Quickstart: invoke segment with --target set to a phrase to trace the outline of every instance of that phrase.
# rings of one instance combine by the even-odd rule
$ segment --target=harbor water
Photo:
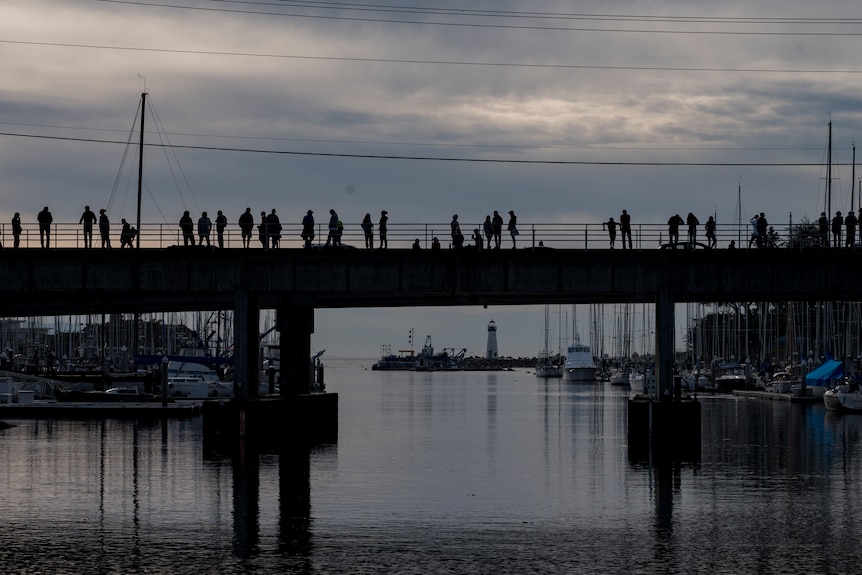
[[[604,383],[589,385],[539,379],[527,370],[492,372],[371,372],[371,361],[328,361],[326,387],[339,395],[339,436],[336,444],[260,452],[251,447],[225,454],[202,443],[200,418],[151,422],[128,420],[8,420],[14,426],[0,432],[0,566],[3,573],[635,573],[857,573],[862,559],[862,416],[827,413],[823,406],[722,396],[703,396],[701,460],[670,463],[628,452],[627,390]]]

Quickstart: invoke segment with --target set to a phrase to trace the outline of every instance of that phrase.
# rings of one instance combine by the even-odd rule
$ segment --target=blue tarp
[[[843,380],[844,372],[844,363],[833,359],[829,355],[821,365],[806,376],[806,386],[823,386],[830,387],[835,384],[839,383]]]

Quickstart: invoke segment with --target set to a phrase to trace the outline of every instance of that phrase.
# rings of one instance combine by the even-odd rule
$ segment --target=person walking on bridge
[[[280,242],[282,227],[275,208],[274,207],[266,218],[267,228],[267,232],[273,249],[280,247]]]
[[[99,227],[101,238],[101,245],[102,249],[111,249],[110,232],[110,223],[105,208],[100,209],[99,222]]]
[[[85,206],[84,211],[79,220],[79,224],[83,224],[83,236],[85,249],[92,248],[93,225],[96,220],[95,214],[91,211],[89,206]]]
[[[45,249],[50,248],[50,241],[51,225],[53,221],[53,217],[47,206],[45,206],[42,211],[38,214],[37,219],[39,225],[40,239],[41,247]]]
[[[338,244],[338,221],[339,219],[337,213],[334,209],[329,209],[330,217],[328,227],[328,236],[325,245],[327,247],[331,245],[336,247]]]
[[[841,239],[841,229],[843,225],[844,221],[840,211],[837,211],[831,222],[831,229],[833,237],[833,247],[840,248],[842,244]]]
[[[184,242],[184,246],[195,246],[194,233],[194,223],[188,210],[186,210],[181,218],[180,217],[179,224]]]
[[[628,239],[628,249],[632,249],[631,228],[631,220],[630,216],[624,208],[619,218],[619,222],[622,239],[622,248],[626,250],[626,239]]]

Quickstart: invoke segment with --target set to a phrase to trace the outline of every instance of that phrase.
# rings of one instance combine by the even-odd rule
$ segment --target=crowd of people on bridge
[[[489,250],[501,248],[504,225],[511,240],[511,248],[516,250],[519,233],[515,211],[510,210],[507,224],[500,212],[494,209],[493,214],[487,214],[481,227],[474,227],[467,243],[458,214],[454,214],[450,223],[450,248],[457,249]],[[212,246],[211,235],[215,231],[215,244],[220,248],[225,247],[225,234],[230,222],[219,209],[213,223],[205,210],[195,222],[188,209],[177,222],[184,246]],[[257,222],[249,206],[238,218],[242,247],[250,248],[256,230],[259,243],[264,250],[277,249],[281,244],[283,228],[275,208],[268,213],[262,210]],[[852,209],[845,217],[840,210],[830,220],[824,210],[817,221],[816,244],[822,247],[854,247],[856,243],[856,231],[859,221]],[[683,245],[717,248],[716,219],[710,215],[702,227],[706,245],[698,244],[698,227],[701,221],[690,211],[684,220],[678,213],[670,217],[667,223],[668,243],[663,245],[677,247],[680,243],[680,228],[687,225],[687,237]],[[77,223],[82,226],[84,249],[92,249],[94,228],[97,224],[103,250],[111,248],[111,224],[105,209],[100,209],[98,216],[86,205]],[[377,241],[375,245],[375,224],[370,213],[366,213],[359,224],[366,249],[388,249],[388,211],[381,210],[377,225]],[[747,247],[757,249],[775,247],[778,235],[769,225],[763,211],[749,219],[750,235]],[[624,208],[617,221],[612,217],[602,223],[602,228],[608,232],[610,249],[615,249],[618,230],[622,240],[622,249],[632,249],[632,223],[630,214]],[[320,247],[341,247],[344,225],[335,209],[329,209],[326,243]],[[41,248],[50,248],[53,216],[46,205],[37,215],[37,219]],[[301,220],[300,238],[305,248],[312,248],[316,230],[313,210],[309,209]],[[139,231],[123,218],[120,236],[120,248],[133,248]],[[14,248],[19,248],[23,228],[20,213],[16,212],[11,221]],[[431,242],[431,250],[441,250],[440,239],[435,236]],[[422,249],[421,243],[417,238],[413,243],[413,249]],[[735,241],[729,241],[728,249],[737,248]]]

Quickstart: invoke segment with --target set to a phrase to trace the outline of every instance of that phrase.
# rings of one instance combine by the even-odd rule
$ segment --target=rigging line
[[[373,58],[317,56],[217,51],[156,48],[147,48],[120,46],[8,40],[0,39],[0,43],[52,47],[76,48],[178,54],[189,54],[213,56],[248,57],[307,60],[373,63],[386,63],[461,66],[469,66],[511,68],[593,70],[626,71],[677,72],[757,73],[761,74],[770,73],[793,74],[861,74],[862,69],[802,69],[756,68],[699,67],[599,65],[520,63],[479,62],[471,61],[464,62],[443,60],[417,60],[386,58]]]
[[[723,167],[820,167],[821,163],[777,162],[644,162],[598,161],[550,160],[520,160],[475,158],[412,156],[311,152],[249,149],[237,148],[182,145],[175,144],[170,147],[185,149],[208,151],[217,151],[266,154],[366,159],[382,159],[451,162],[463,162],[513,164],[558,165],[659,166]],[[125,144],[119,141],[19,134],[0,132],[0,136],[25,137],[39,139],[114,144]],[[144,146],[165,147],[165,144],[146,143]],[[833,163],[833,165],[848,165],[844,163]]]
[[[178,192],[180,192],[180,187],[173,170],[168,153],[172,156],[198,212],[201,212],[200,207],[193,192],[190,184],[176,153],[176,148],[171,144],[157,111],[156,111],[151,96],[150,101],[150,109],[154,118],[160,140],[164,139],[169,144],[165,148],[165,154],[171,169],[171,173]]]
[[[826,32],[787,32],[723,31],[663,30],[596,28],[583,28],[548,26],[537,26],[446,22],[432,22],[417,20],[403,20],[376,18],[364,18],[343,16],[298,14],[281,12],[272,12],[192,6],[183,6],[171,4],[159,4],[128,0],[98,0],[107,3],[210,12],[300,18],[325,20],[379,23],[472,28],[527,30],[580,32],[604,32],[683,35],[774,36],[858,36],[862,33]]]
[[[676,22],[701,23],[814,24],[834,24],[859,23],[861,19],[851,18],[735,17],[703,16],[636,15],[540,12],[535,11],[489,10],[481,10],[465,8],[414,7],[395,5],[341,2],[319,2],[303,0],[280,0],[276,2],[269,2],[242,0],[205,0],[212,3],[272,6],[290,6],[310,8],[322,8],[346,10],[445,15],[510,18],[612,21]]]

